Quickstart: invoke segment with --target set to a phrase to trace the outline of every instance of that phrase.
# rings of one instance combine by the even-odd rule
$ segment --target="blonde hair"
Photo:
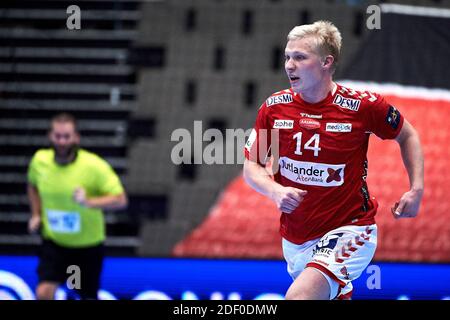
[[[340,52],[342,40],[341,34],[335,25],[328,21],[322,21],[317,21],[312,24],[297,26],[292,29],[289,33],[287,37],[288,41],[300,39],[310,36],[314,37],[315,44],[315,48],[318,54],[324,57],[327,55],[332,55],[334,59],[332,70],[334,72],[340,57]]]

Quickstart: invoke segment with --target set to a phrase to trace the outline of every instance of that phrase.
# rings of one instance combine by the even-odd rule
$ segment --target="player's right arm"
[[[299,206],[307,192],[307,191],[291,187],[286,187],[279,184],[272,179],[266,169],[256,162],[246,159],[244,163],[243,175],[245,180],[253,189],[271,199],[276,205],[279,210],[285,213],[290,213],[296,209]]]
[[[291,187],[286,187],[274,181],[268,171],[266,170],[265,165],[271,153],[271,150],[280,150],[276,146],[271,145],[275,143],[279,144],[279,139],[275,137],[277,132],[273,132],[269,114],[270,110],[264,102],[259,110],[253,130],[249,137],[244,150],[245,156],[245,160],[243,170],[243,176],[248,185],[258,192],[272,200],[276,205],[279,210],[285,213],[291,213],[298,207],[307,191]]]
[[[27,193],[30,205],[31,211],[31,218],[29,219],[28,226],[28,230],[31,234],[37,232],[40,226],[41,222],[41,200],[39,194],[39,193],[36,187],[30,183],[28,183],[27,189]]]

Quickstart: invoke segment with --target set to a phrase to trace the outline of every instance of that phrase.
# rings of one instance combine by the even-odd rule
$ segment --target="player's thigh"
[[[314,268],[308,268],[307,266],[295,280],[287,291],[286,296],[286,300],[328,300],[330,297],[330,287],[328,282],[324,275],[321,272]]]

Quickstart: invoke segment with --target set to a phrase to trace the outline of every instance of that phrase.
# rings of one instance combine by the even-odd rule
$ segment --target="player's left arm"
[[[402,196],[392,209],[395,218],[415,217],[418,213],[424,190],[424,157],[418,133],[410,123],[405,118],[401,131],[395,139],[399,144],[403,161],[409,177],[410,185],[410,190],[402,195]]]

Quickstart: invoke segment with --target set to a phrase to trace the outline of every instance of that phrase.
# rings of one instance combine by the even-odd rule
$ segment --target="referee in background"
[[[127,197],[119,178],[110,165],[99,156],[79,147],[80,135],[77,129],[76,119],[71,114],[64,113],[56,115],[52,120],[48,137],[51,143],[51,148],[38,150],[33,156],[28,169],[28,195],[32,213],[28,226],[29,232],[33,233],[41,229],[43,241],[40,251],[40,258],[37,270],[39,281],[36,291],[37,298],[41,300],[52,300],[59,285],[67,282],[67,278],[72,275],[69,266],[75,266],[80,272],[79,286],[72,288],[83,299],[97,299],[104,254],[105,227],[103,210],[121,209],[127,207]]]

